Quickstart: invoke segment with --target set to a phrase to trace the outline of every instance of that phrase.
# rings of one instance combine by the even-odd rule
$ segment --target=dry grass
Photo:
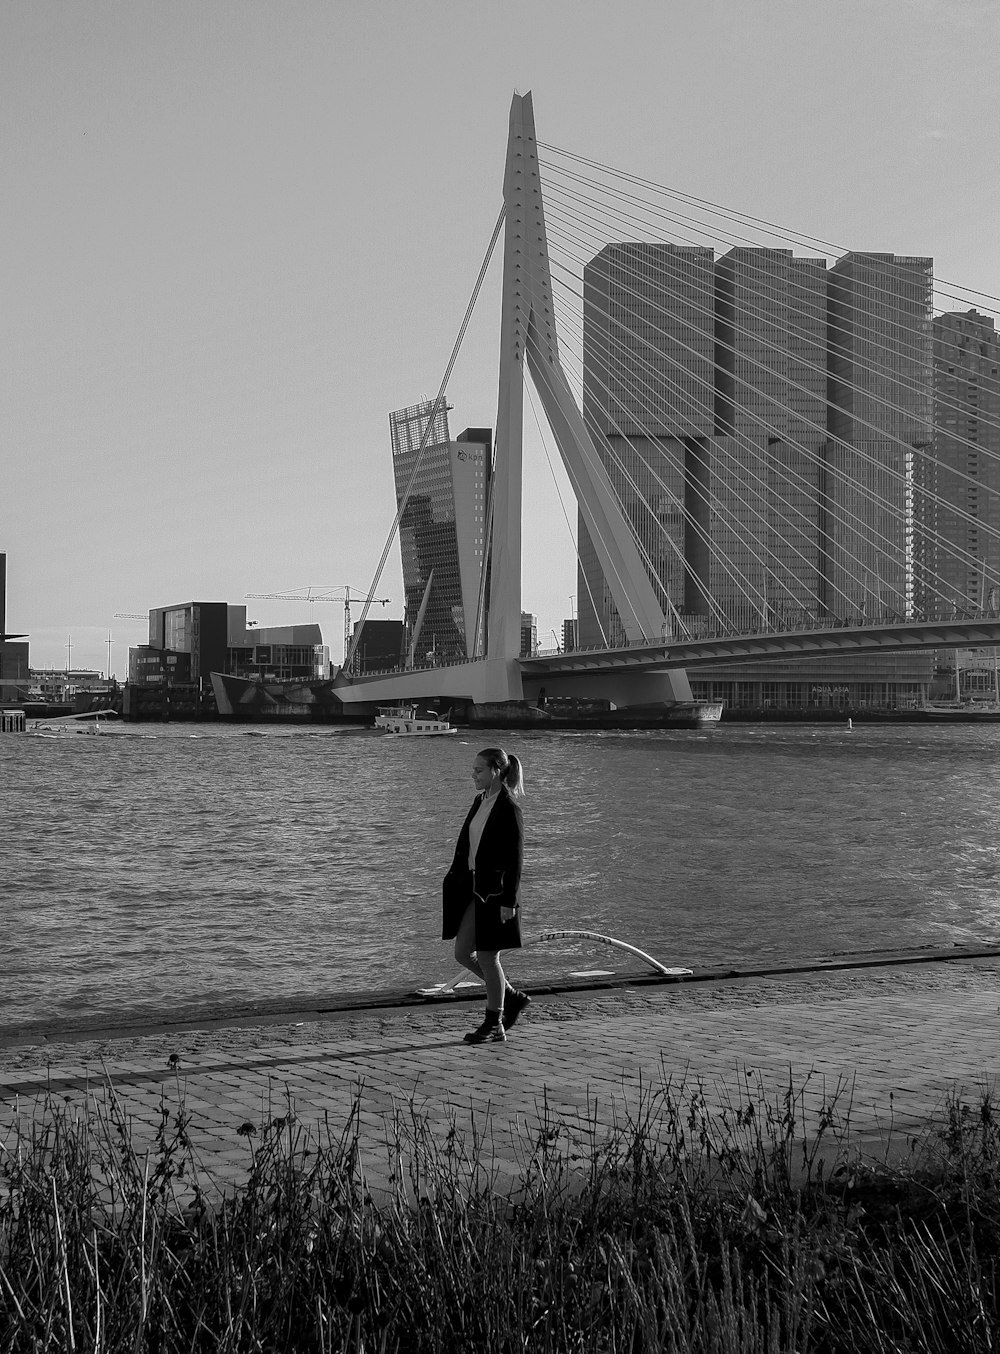
[[[7,1351],[269,1351],[429,1351],[627,1352],[665,1350],[752,1354],[756,1351],[991,1351],[997,1346],[998,1130],[989,1091],[973,1107],[952,1100],[939,1123],[890,1161],[863,1166],[845,1147],[849,1100],[842,1087],[808,1111],[802,1086],[771,1102],[748,1083],[740,1102],[711,1112],[700,1087],[664,1083],[606,1137],[580,1137],[545,1115],[536,1139],[524,1142],[515,1188],[496,1174],[486,1123],[479,1134],[434,1137],[416,1107],[403,1105],[390,1120],[386,1141],[395,1188],[376,1202],[366,1190],[359,1164],[359,1100],[346,1124],[307,1134],[290,1107],[247,1141],[251,1164],[246,1184],[224,1197],[200,1174],[181,1092],[164,1101],[154,1149],[140,1155],[112,1086],[101,1109],[82,1119],[53,1097],[0,1147],[0,1349]]]

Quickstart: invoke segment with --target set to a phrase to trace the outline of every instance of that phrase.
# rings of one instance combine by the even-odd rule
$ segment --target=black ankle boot
[[[486,1008],[484,1022],[475,1030],[464,1035],[464,1041],[471,1044],[478,1044],[489,1041],[500,1042],[505,1042],[504,1024],[501,1012]]]
[[[502,1022],[507,1031],[512,1027],[531,1002],[531,999],[526,992],[511,988],[506,992],[502,1017]]]

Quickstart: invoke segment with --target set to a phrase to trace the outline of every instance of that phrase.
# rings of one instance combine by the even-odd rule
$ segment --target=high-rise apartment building
[[[811,616],[911,614],[918,549],[915,512],[919,460],[928,443],[931,420],[931,259],[850,253],[829,269],[820,258],[795,258],[789,250],[739,247],[716,260],[710,249],[616,243],[603,249],[584,270],[584,413],[667,612],[675,612],[689,629],[704,623],[742,629],[799,624]],[[621,630],[590,541],[580,522],[580,644],[620,641]]]
[[[627,243],[607,246],[584,270],[584,413],[630,522],[673,629],[673,615],[739,627],[791,621],[818,607],[817,490],[826,431],[826,267],[823,259],[794,258],[789,250],[736,248],[717,261],[709,248]],[[621,631],[586,530],[580,522],[580,642],[584,645],[618,641]]]
[[[471,656],[475,653],[477,617],[486,610],[481,583],[486,539],[486,520],[492,457],[492,431],[487,428],[468,428],[451,441],[446,406],[430,401],[393,412],[389,415],[397,505],[404,504],[399,531],[410,648],[415,643],[415,662],[445,662]]]
[[[740,247],[727,252],[716,264],[715,317],[715,435],[708,443],[704,485],[710,506],[707,515],[706,603],[698,610],[717,611],[736,628],[795,623],[816,610],[818,590],[817,493],[826,419],[826,263],[822,258],[795,258],[789,250]]]
[[[710,248],[625,242],[607,245],[584,269],[584,418],[625,513],[634,528],[642,557],[667,615],[692,605],[690,573],[684,567],[686,554],[697,553],[701,542],[686,521],[685,510],[698,522],[705,512],[705,501],[689,489],[703,460],[703,446],[714,430],[714,254]],[[624,632],[582,517],[579,522],[578,636],[581,647],[622,642]]]
[[[824,606],[829,615],[913,615],[917,541],[915,537],[915,493],[920,491],[918,461],[929,450],[933,417],[932,344],[933,259],[880,253],[848,253],[829,271],[828,353],[828,430],[821,495],[820,547]]]
[[[922,537],[927,543],[917,567],[918,609],[926,615],[1000,608],[1000,595],[994,581],[1000,574],[1000,425],[1000,338],[995,332],[993,319],[973,310],[936,316],[933,327],[934,387],[934,438],[931,456],[917,463],[924,493],[917,498]]]

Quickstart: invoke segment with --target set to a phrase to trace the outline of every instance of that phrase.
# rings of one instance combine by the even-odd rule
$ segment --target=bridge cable
[[[556,476],[541,422],[539,418],[532,390],[532,383],[525,375],[524,384],[537,431],[550,472],[570,538],[574,541],[574,549],[579,577],[583,578],[591,605],[599,627],[604,647],[610,647],[607,635],[601,622],[597,606],[590,587],[590,583],[583,568],[578,542],[574,539],[574,534]]]
[[[824,329],[851,336],[858,333],[862,336],[875,335],[876,346],[882,347],[896,358],[900,350],[898,344],[891,349],[886,345],[878,342],[884,328],[878,329],[871,325],[858,323],[858,319],[866,319],[866,312],[859,311],[858,306],[851,306],[856,317],[853,329],[844,329],[839,325],[829,323],[829,316],[824,323]],[[587,220],[571,207],[561,202],[562,213],[558,207],[548,206],[548,216],[554,221],[565,220],[567,215],[587,225]],[[901,372],[893,372],[895,384],[906,387],[921,395],[926,395],[927,382],[919,383],[909,380]],[[926,367],[930,364],[930,357],[924,344],[919,347],[915,345],[904,345],[904,351],[908,350],[914,354],[914,361]],[[823,261],[816,261],[823,263],[823,288],[814,290],[812,294],[821,297],[825,307],[827,292],[826,284],[831,276]],[[741,257],[739,261],[744,268],[753,270],[763,276],[770,276],[755,260]],[[607,245],[607,231],[595,224],[592,229],[597,238],[597,252]],[[817,317],[814,312],[805,311],[798,307],[789,305],[787,314],[800,316],[815,322]],[[874,293],[883,295],[893,301],[898,301],[898,292],[891,292],[886,288],[873,288]],[[961,413],[963,406],[950,400],[941,401],[938,396],[938,403]],[[984,374],[981,378],[985,384],[1000,387],[1000,383],[989,381],[989,374]],[[623,220],[634,222],[635,218],[623,214]],[[811,260],[791,259],[792,263],[803,263]],[[762,252],[762,247],[752,246],[754,253]],[[805,363],[808,368],[815,369],[815,364]],[[860,389],[848,383],[848,389]],[[799,285],[796,290],[807,290]],[[758,315],[763,317],[766,313],[762,311]],[[874,256],[858,255],[862,258]],[[659,240],[649,243],[663,243]],[[692,246],[700,249],[706,246]],[[825,364],[822,370],[825,378]],[[869,397],[871,392],[864,391]]]
[[[815,493],[815,486],[810,485],[788,467],[784,468],[772,465],[772,469],[776,469],[781,478],[798,489],[807,488],[810,492]],[[778,437],[770,440],[775,441],[779,441],[790,448],[797,449],[805,454],[807,452],[813,459],[817,459],[816,452],[813,450],[805,448],[800,444],[796,445],[795,441],[788,437],[786,433],[782,431]],[[741,434],[729,432],[727,436],[738,445],[742,444],[753,453],[759,453],[759,448],[753,443],[743,438]],[[660,388],[658,392],[661,397],[662,404],[662,387],[664,383],[671,385],[675,384],[669,380],[668,376],[660,370],[654,370],[649,363],[646,364],[653,373],[659,384]],[[763,484],[765,488],[765,492],[773,495],[775,491],[773,484],[768,484],[761,479],[760,476],[753,476],[752,465],[746,465],[742,467],[745,472],[756,479]],[[889,541],[884,537],[880,537],[893,549],[880,552],[890,560],[894,560],[894,552],[897,546],[897,543]],[[871,531],[871,527],[870,523],[862,522],[861,519],[855,519],[864,529],[870,538]],[[782,499],[781,501],[793,512],[797,512],[796,508]],[[691,398],[690,392],[684,391],[679,392],[690,402]],[[845,520],[854,516],[848,512],[845,515]],[[871,567],[859,558],[859,562],[864,563],[867,570]],[[720,502],[716,505],[724,512]],[[591,380],[593,381],[593,374],[591,374]],[[766,427],[771,425],[761,424]],[[758,418],[757,422],[763,422]],[[697,527],[697,523],[692,524]],[[674,386],[679,390],[681,388]],[[685,374],[690,375],[687,371]],[[953,550],[951,553],[956,554]],[[792,477],[794,475],[794,482]]]
[[[349,654],[345,656],[344,668],[349,674],[351,666],[371,604],[374,599],[386,561],[415,482],[436,415],[445,402],[447,385],[456,362],[491,259],[504,222],[506,206],[502,206],[461,325],[418,448],[413,468],[395,516],[377,569],[356,628]]]
[[[769,441],[778,442],[795,449],[816,459],[815,449],[807,448],[790,438],[785,430],[780,430],[764,421],[755,415],[748,415],[753,418],[767,431],[777,433],[777,437],[769,438]],[[690,393],[671,381],[668,375],[661,370],[655,369],[652,364],[638,359],[639,363],[649,370],[653,379],[657,381],[659,390],[650,395],[652,399],[656,393],[662,396],[664,385],[671,386],[690,402],[693,403]],[[779,476],[800,490],[804,488],[811,493],[817,492],[815,486],[809,484],[789,468],[776,467]],[[759,448],[752,442],[747,439],[737,430],[736,432],[728,431],[725,435],[738,446],[742,445],[746,449],[759,455]],[[896,542],[886,541],[892,549],[885,552],[887,558],[893,558]],[[774,486],[766,483],[760,476],[755,476],[764,485],[767,492],[773,494]],[[864,530],[870,534],[871,529],[870,524],[859,519],[855,519]],[[747,474],[754,476],[750,464],[742,467]],[[699,413],[704,413],[703,407],[694,405],[695,411]],[[791,511],[795,511],[794,506],[782,500]],[[648,422],[654,424],[659,420],[651,418]],[[853,514],[847,513],[845,517],[853,517]],[[688,376],[692,374],[682,368]],[[591,372],[591,382],[595,379]],[[610,351],[606,344],[605,350]],[[700,383],[702,378],[696,378]],[[882,536],[881,540],[888,540]],[[591,350],[594,346],[591,341]],[[652,388],[647,385],[648,390]],[[794,474],[794,481],[791,479]]]
[[[829,436],[828,432],[825,426],[816,425],[812,425],[826,437],[824,438],[828,438]],[[876,430],[882,433],[883,440],[888,440],[891,438],[891,434],[888,434],[886,430],[876,428]],[[941,499],[943,507],[945,505],[950,508],[953,508],[955,505],[949,501]],[[781,437],[783,441],[788,441],[787,433],[785,430],[781,430]],[[761,392],[756,388],[751,385],[750,387],[756,395],[760,396]],[[969,481],[977,487],[981,487],[981,481]],[[793,415],[798,411],[790,410]],[[775,403],[777,402],[771,399],[770,403]],[[690,378],[691,372],[686,373]],[[957,509],[961,513],[962,509]],[[801,419],[801,414],[799,414],[799,418]],[[909,448],[909,444],[905,445]],[[861,453],[863,457],[865,453]],[[962,472],[958,472],[959,474]]]
[[[790,231],[764,219],[723,207],[707,199],[702,199],[630,173],[605,165],[600,162],[540,141],[536,144],[538,149],[551,152],[600,170],[635,184],[655,189],[659,192],[687,203],[705,207],[710,213],[754,226],[766,226],[772,232],[776,231],[787,239],[791,239],[810,247],[818,245],[825,249],[840,253],[851,252],[847,248],[803,233]],[[1000,297],[976,290],[959,283],[946,282],[945,284],[992,301],[1000,302]]]

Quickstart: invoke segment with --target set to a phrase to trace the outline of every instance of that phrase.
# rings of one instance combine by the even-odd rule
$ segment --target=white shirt
[[[469,870],[474,870],[476,856],[484,828],[494,803],[499,796],[499,792],[492,796],[485,795],[469,825]]]

